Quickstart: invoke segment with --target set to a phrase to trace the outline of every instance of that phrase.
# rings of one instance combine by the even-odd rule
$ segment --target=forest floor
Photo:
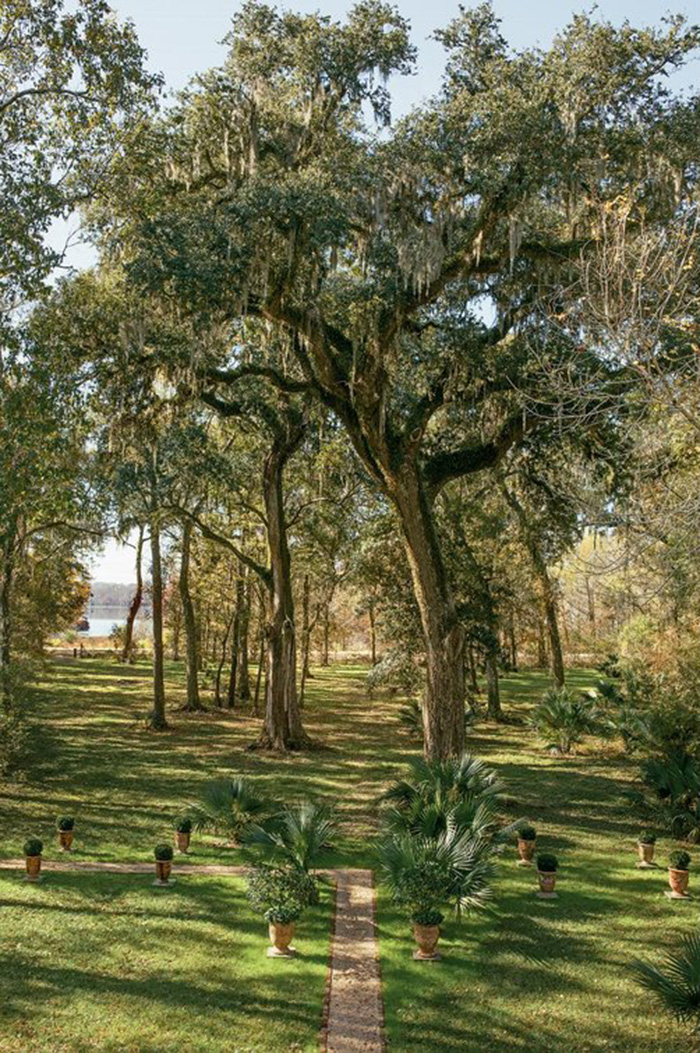
[[[548,754],[522,720],[547,684],[542,674],[524,673],[503,679],[503,706],[512,724],[479,723],[469,736],[469,748],[498,768],[512,798],[508,818],[528,818],[538,827],[538,847],[560,856],[559,900],[537,900],[532,872],[515,867],[513,851],[503,857],[490,912],[445,923],[441,964],[413,963],[410,928],[380,890],[378,920],[387,1041],[390,1053],[503,1053],[507,1050],[566,1053],[609,1050],[627,1053],[680,1053],[688,1048],[688,1031],[662,1015],[631,979],[630,962],[637,957],[657,961],[697,924],[695,903],[672,903],[664,895],[666,872],[635,870],[635,839],[639,826],[623,796],[637,769],[613,744],[591,741],[570,759]],[[24,885],[15,871],[0,871],[0,1051],[82,1051],[310,1051],[318,1047],[330,937],[330,891],[325,888],[321,906],[303,917],[296,942],[303,954],[293,962],[267,960],[265,925],[249,911],[241,878],[186,876],[164,894],[142,875],[50,873],[39,886]],[[73,814],[77,821],[74,860],[151,861],[154,843],[172,838],[172,820],[209,778],[244,773],[277,800],[312,794],[336,804],[345,823],[329,867],[371,867],[379,794],[418,751],[397,723],[398,698],[366,699],[363,667],[319,669],[309,684],[304,720],[318,747],[303,755],[282,757],[244,749],[255,738],[258,722],[247,713],[223,711],[191,716],[174,711],[183,701],[183,667],[167,667],[172,730],[158,734],[147,731],[137,717],[149,709],[150,669],[144,664],[123,667],[105,659],[52,660],[36,695],[36,713],[42,723],[41,764],[25,782],[0,785],[0,858],[17,858],[28,835],[44,839],[46,859],[60,859],[53,827],[57,814]],[[241,863],[241,853],[198,834],[189,859],[194,863]],[[571,686],[591,685],[594,675],[581,670],[570,675]],[[662,863],[672,846],[663,839],[657,850]]]

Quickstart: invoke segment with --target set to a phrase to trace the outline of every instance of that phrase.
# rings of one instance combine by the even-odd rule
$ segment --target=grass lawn
[[[603,1050],[677,1053],[688,1048],[688,1031],[660,1014],[630,978],[629,963],[635,956],[657,960],[696,924],[695,904],[672,903],[662,895],[666,873],[636,871],[634,842],[639,826],[620,796],[636,770],[614,746],[592,742],[572,759],[548,755],[523,724],[482,724],[470,736],[470,749],[497,766],[514,798],[510,818],[525,817],[537,824],[539,845],[560,855],[559,901],[537,901],[532,873],[513,866],[514,852],[502,863],[492,913],[445,924],[444,959],[440,965],[413,963],[409,926],[380,895],[379,929],[389,1049],[403,1053],[522,1050],[563,1053]],[[328,942],[327,907],[305,917],[297,944],[306,952],[296,964],[266,960],[264,924],[250,915],[236,880],[187,877],[162,897],[142,875],[51,874],[38,888],[20,884],[15,874],[0,875],[0,1049],[285,1050],[314,1048],[320,1020]],[[183,697],[182,666],[167,669],[173,729],[163,734],[148,733],[133,718],[148,709],[148,666],[125,667],[99,660],[53,662],[36,700],[48,733],[43,769],[37,779],[1,788],[2,857],[19,856],[25,836],[36,833],[46,841],[45,857],[57,858],[53,821],[60,811],[77,816],[75,859],[150,860],[154,843],[171,836],[171,819],[202,783],[219,774],[251,774],[276,797],[312,793],[337,803],[346,822],[332,865],[371,866],[370,837],[376,829],[376,797],[416,750],[395,722],[398,699],[366,700],[361,667],[321,669],[310,683],[304,722],[322,748],[286,759],[243,749],[256,735],[257,721],[236,712],[191,716],[173,712]],[[518,719],[547,683],[541,675],[526,673],[503,680],[504,707]],[[198,834],[193,843],[192,862],[241,862],[240,854]],[[589,673],[572,675],[572,685],[591,683]],[[672,846],[662,839],[657,850],[663,860]]]
[[[188,1051],[206,1053],[317,1049],[327,964],[331,895],[325,888],[320,906],[304,916],[296,942],[300,955],[297,960],[269,960],[265,955],[265,923],[250,912],[241,878],[187,877],[168,890],[153,889],[149,875],[50,873],[38,887],[21,883],[15,875],[0,872],[0,1049],[5,1053],[104,1050]]]

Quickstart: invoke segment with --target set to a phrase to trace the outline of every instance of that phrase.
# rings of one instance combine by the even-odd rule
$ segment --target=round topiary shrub
[[[155,847],[154,853],[156,861],[161,862],[165,862],[172,861],[174,855],[173,848],[168,844],[160,844]]]
[[[40,856],[43,851],[43,843],[38,837],[30,837],[24,844],[24,855],[29,858]]]

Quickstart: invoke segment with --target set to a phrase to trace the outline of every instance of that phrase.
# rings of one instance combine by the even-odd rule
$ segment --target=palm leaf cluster
[[[535,707],[528,722],[547,742],[547,749],[555,749],[563,753],[570,753],[576,745],[580,743],[585,735],[595,733],[600,730],[595,698],[563,688],[558,690],[549,690]]]
[[[226,836],[233,842],[239,842],[248,826],[270,810],[271,805],[264,797],[260,796],[249,781],[241,777],[230,779],[219,779],[211,781],[204,786],[198,799],[188,804],[187,811],[195,830],[211,830],[218,834]]]
[[[669,954],[661,968],[657,968],[646,963],[637,961],[633,966],[637,982],[653,994],[666,1009],[682,1021],[694,1023],[696,1032],[700,1034],[700,933],[695,933],[682,939],[678,950]]]
[[[505,826],[498,815],[505,788],[495,771],[473,755],[466,753],[459,758],[431,761],[420,759],[414,760],[408,777],[396,782],[382,797],[388,806],[384,813],[384,834],[376,849],[384,881],[396,903],[407,908],[414,917],[439,911],[440,906],[451,905],[457,912],[483,906],[490,896],[496,855],[517,827],[517,823]]]
[[[307,872],[315,866],[325,851],[331,848],[337,828],[337,822],[332,812],[326,805],[305,799],[297,806],[287,807],[264,823],[250,825],[244,835],[244,844],[262,849],[263,853]]]

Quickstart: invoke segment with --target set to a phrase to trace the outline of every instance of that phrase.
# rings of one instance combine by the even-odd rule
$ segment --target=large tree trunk
[[[288,545],[283,494],[283,475],[285,464],[298,445],[299,437],[296,442],[289,439],[276,438],[265,462],[263,485],[271,572],[267,590],[268,614],[266,629],[267,648],[266,667],[266,701],[264,725],[258,745],[263,748],[285,749],[299,749],[309,744],[309,740],[302,726],[297,696],[296,671],[296,644],[290,555]]]
[[[144,526],[139,526],[135,560],[136,582],[134,594],[129,609],[125,625],[124,640],[121,657],[122,662],[127,662],[132,656],[133,636],[135,620],[141,607],[143,596],[143,584],[142,561],[144,538]]]
[[[187,697],[183,710],[188,711],[201,711],[205,708],[200,699],[198,675],[199,665],[199,642],[195,612],[189,585],[189,577],[191,554],[192,524],[187,521],[183,524],[181,561],[178,585],[185,633],[186,649]]]
[[[432,508],[418,478],[417,469],[401,471],[391,494],[398,510],[424,635],[426,659],[426,689],[423,702],[424,752],[428,759],[442,759],[462,753],[465,747],[465,727],[464,716],[465,694],[464,658],[465,634],[457,614],[455,603],[442,558]]]
[[[165,714],[164,653],[163,630],[163,589],[160,530],[157,520],[154,517],[150,527],[152,595],[153,641],[154,662],[153,669],[153,709],[150,719],[151,726],[157,730],[165,729],[167,725]]]

